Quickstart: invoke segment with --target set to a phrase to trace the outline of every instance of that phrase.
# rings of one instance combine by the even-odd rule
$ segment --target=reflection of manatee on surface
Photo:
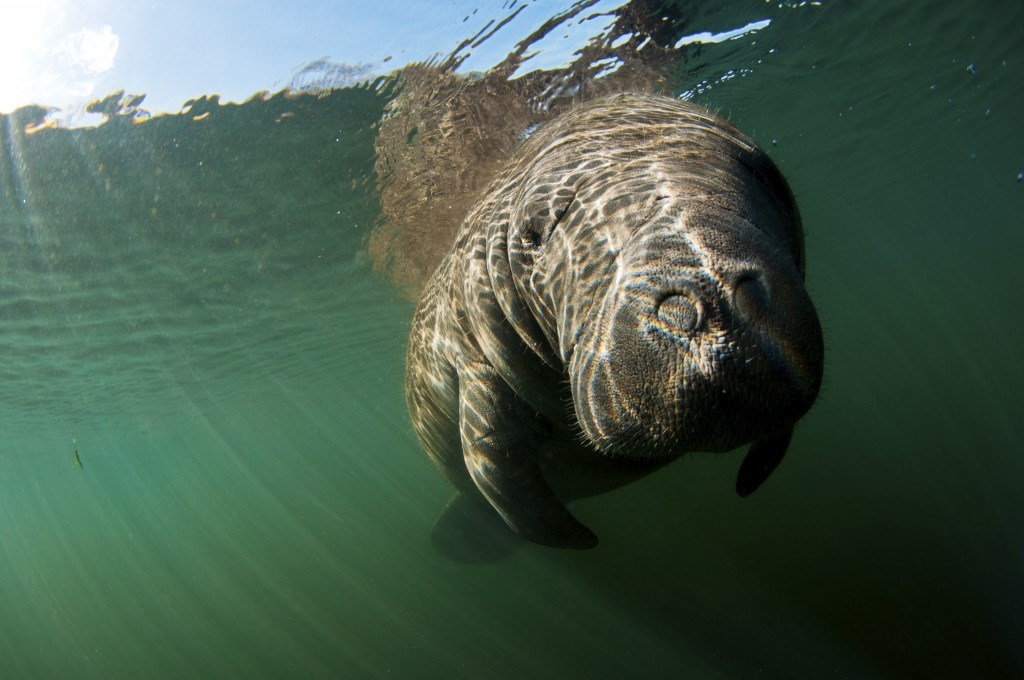
[[[392,77],[395,95],[388,105],[377,136],[375,169],[379,182],[382,218],[367,247],[376,267],[410,295],[416,295],[450,248],[458,227],[489,184],[521,145],[524,136],[532,129],[585,101],[619,92],[645,92],[670,86],[685,58],[686,48],[670,49],[673,9],[655,0],[634,1],[615,10],[616,19],[609,31],[580,50],[571,65],[544,71],[524,69],[537,43],[571,19],[584,20],[592,2],[582,2],[550,20],[521,42],[502,62],[485,72],[465,75],[456,72],[475,40],[468,40],[442,63],[407,65]],[[610,62],[618,66],[611,72],[606,71]]]
[[[426,285],[414,318],[407,355],[406,396],[415,430],[425,450],[457,489],[463,506],[493,508],[510,528],[531,541],[560,547],[589,548],[597,537],[573,517],[564,503],[626,484],[691,451],[724,452],[753,441],[736,481],[741,496],[753,492],[782,460],[795,423],[815,401],[821,378],[824,346],[817,316],[803,285],[803,239],[798,213],[788,186],[768,157],[745,136],[704,109],[662,96],[614,95],[567,111],[527,139],[468,214],[449,252]]]

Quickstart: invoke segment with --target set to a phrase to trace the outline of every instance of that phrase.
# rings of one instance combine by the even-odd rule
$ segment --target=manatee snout
[[[689,244],[684,249],[670,233],[643,246],[644,256],[630,261],[628,253],[623,257],[623,272],[611,283],[594,321],[584,331],[574,353],[571,373],[577,417],[584,435],[603,451],[638,456],[675,456],[690,450],[724,451],[789,428],[809,410],[819,392],[823,361],[823,338],[816,311],[805,290],[797,264],[789,253],[768,247],[759,233],[743,234],[748,225],[738,225],[730,236],[730,253],[714,252],[713,246]]]

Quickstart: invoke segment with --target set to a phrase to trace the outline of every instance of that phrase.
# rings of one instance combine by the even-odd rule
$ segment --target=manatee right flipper
[[[537,451],[548,435],[542,422],[528,405],[521,401],[493,367],[480,361],[466,362],[458,367],[460,402],[459,418],[462,448],[466,466],[476,487],[513,530],[530,541],[556,547],[582,549],[596,547],[597,537],[571,514],[544,479],[537,460]]]
[[[781,462],[792,438],[793,429],[790,428],[779,433],[755,441],[750,447],[739,469],[736,483],[736,491],[741,497],[745,497],[756,491]]]

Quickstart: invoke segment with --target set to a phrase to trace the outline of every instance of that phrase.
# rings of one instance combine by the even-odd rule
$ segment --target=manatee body
[[[562,115],[531,135],[464,221],[453,247],[425,288],[412,324],[406,364],[406,399],[420,444],[464,498],[488,504],[518,534],[536,543],[582,549],[596,545],[597,537],[571,514],[564,503],[626,484],[691,451],[724,452],[752,442],[738,474],[737,491],[744,496],[756,489],[782,459],[795,425],[815,401],[822,377],[823,341],[818,317],[803,285],[804,257],[802,228],[791,191],[773,163],[751,140],[706,110],[684,102],[651,95],[624,94],[595,101]]]

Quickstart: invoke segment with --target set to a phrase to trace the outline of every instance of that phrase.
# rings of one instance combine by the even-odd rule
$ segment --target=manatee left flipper
[[[572,515],[547,484],[538,464],[537,453],[547,434],[542,422],[528,405],[521,401],[493,367],[484,362],[463,362],[458,368],[460,405],[459,409],[461,441],[467,470],[478,489],[514,531],[530,541],[556,547],[582,549],[596,547],[597,537]]]
[[[736,491],[741,497],[745,497],[756,491],[770,475],[783,459],[792,437],[794,429],[790,428],[779,433],[755,441],[751,445],[739,469],[736,484]]]
[[[509,530],[504,521],[485,500],[475,493],[472,499],[468,493],[458,492],[451,500],[435,523],[431,533],[431,541],[435,549],[450,560],[463,563],[493,563],[505,558],[526,542],[522,537]]]

